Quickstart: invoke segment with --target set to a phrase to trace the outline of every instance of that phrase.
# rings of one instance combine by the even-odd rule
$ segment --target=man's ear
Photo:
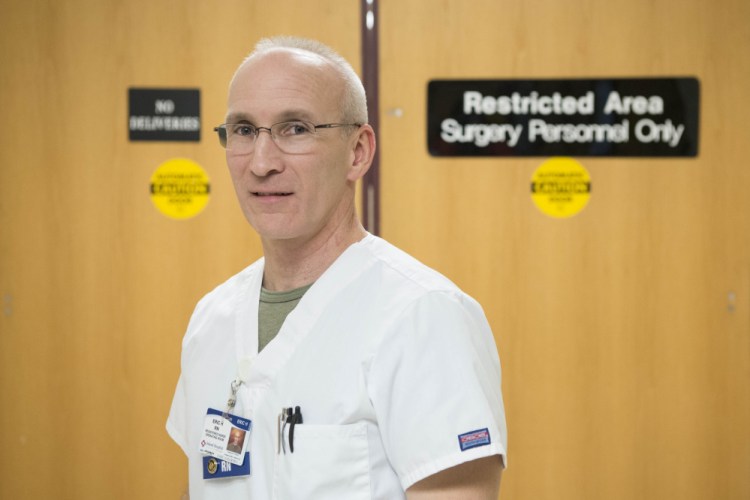
[[[369,124],[362,124],[356,132],[356,141],[353,146],[352,153],[352,160],[347,177],[348,180],[354,182],[362,178],[368,171],[373,161],[376,149],[376,143],[374,131]]]

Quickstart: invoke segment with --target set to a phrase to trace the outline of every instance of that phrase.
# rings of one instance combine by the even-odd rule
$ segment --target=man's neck
[[[272,241],[263,240],[265,263],[263,286],[270,291],[289,291],[310,284],[317,280],[349,246],[365,237],[367,233],[356,218],[333,232],[320,234],[313,238],[302,242],[294,240]]]

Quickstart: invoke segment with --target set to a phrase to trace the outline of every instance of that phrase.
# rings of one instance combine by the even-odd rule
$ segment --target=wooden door
[[[381,1],[379,5],[381,136],[381,235],[448,275],[483,304],[496,335],[503,365],[509,434],[509,468],[504,476],[501,499],[742,499],[750,497],[750,172],[746,165],[748,131],[745,122],[750,112],[750,3],[740,0],[667,2],[638,0],[604,2],[541,0],[518,2],[503,0]],[[426,87],[430,79],[697,77],[701,85],[700,152],[697,158],[579,158],[592,177],[592,196],[586,209],[571,219],[555,219],[542,214],[532,202],[529,187],[533,173],[546,158],[436,158],[428,156],[426,140]]]
[[[313,37],[330,44],[357,65],[359,60],[359,6],[357,2],[283,0],[272,2],[229,0],[218,2],[171,0],[4,1],[0,25],[0,292],[0,440],[5,447],[0,460],[0,498],[130,499],[179,498],[187,483],[186,460],[163,428],[178,375],[181,338],[196,300],[261,255],[259,243],[240,213],[213,127],[224,119],[227,84],[238,64],[261,36],[284,33]],[[202,116],[201,139],[198,143],[128,142],[128,91],[129,87],[200,88]],[[156,210],[149,197],[150,178],[158,166],[171,158],[188,158],[200,164],[210,179],[211,199],[202,213],[189,220],[169,219]]]

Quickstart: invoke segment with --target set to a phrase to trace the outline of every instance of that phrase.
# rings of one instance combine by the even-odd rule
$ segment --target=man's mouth
[[[269,197],[288,196],[292,194],[293,193],[287,192],[253,192],[251,193],[255,196],[262,197]]]

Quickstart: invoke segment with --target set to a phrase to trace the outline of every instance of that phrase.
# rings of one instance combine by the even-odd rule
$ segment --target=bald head
[[[313,68],[318,68],[331,74],[335,80],[340,80],[341,95],[337,96],[342,121],[353,123],[367,123],[368,119],[367,101],[364,88],[360,79],[350,64],[331,48],[317,41],[296,37],[280,36],[260,40],[256,45],[252,53],[248,55],[238,69],[233,79],[233,83],[243,71],[245,66],[252,61],[275,52],[283,51],[294,55],[297,61],[306,61]]]

